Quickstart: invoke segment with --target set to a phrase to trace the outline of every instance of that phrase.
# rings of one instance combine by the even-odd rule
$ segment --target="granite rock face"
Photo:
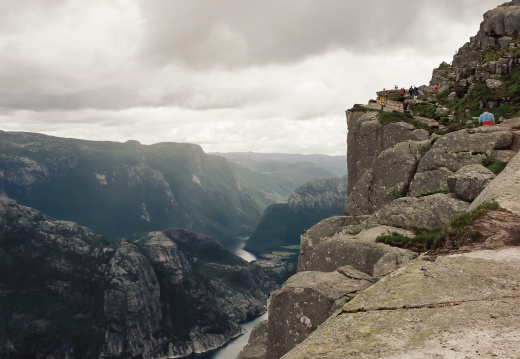
[[[447,182],[451,192],[455,194],[457,197],[469,202],[473,201],[478,196],[491,180],[495,178],[494,174],[486,168],[481,165],[469,165],[460,169],[452,176],[447,179]]]
[[[430,192],[441,191],[445,191],[449,189],[447,182],[447,179],[453,175],[451,171],[445,167],[441,167],[434,170],[416,173],[413,179],[410,184],[410,188],[408,196],[417,196],[426,194]]]
[[[405,230],[393,227],[385,226],[379,226],[374,228],[361,231],[359,234],[353,235],[344,234],[340,233],[328,238],[302,238],[301,251],[298,263],[298,272],[309,271],[332,272],[345,265],[349,265],[356,269],[373,277],[377,277],[384,276],[415,257],[417,255],[410,251],[374,242],[376,238],[381,235],[390,233],[395,231],[411,237],[411,233]]]
[[[470,210],[474,209],[485,202],[494,201],[498,202],[501,207],[515,214],[520,214],[520,203],[519,199],[520,187],[520,156],[518,153],[509,163],[503,171],[494,179],[488,185],[471,204]]]
[[[402,142],[409,141],[424,141],[429,139],[429,134],[424,130],[417,129],[412,125],[403,122],[397,123],[393,123],[383,126],[378,119],[377,113],[371,112],[347,112],[347,125],[349,129],[349,134],[347,142],[349,150],[347,154],[347,161],[349,177],[348,186],[348,193],[353,193],[354,188],[365,172],[371,168],[373,163],[382,152]]]
[[[267,347],[268,326],[268,322],[269,321],[265,320],[254,327],[251,332],[248,343],[240,352],[238,356],[234,359],[267,359],[266,355]]]
[[[357,182],[350,193],[345,208],[345,215],[365,215],[370,214],[385,204],[393,200],[393,194],[394,192],[401,196],[407,192],[410,182],[414,176],[417,166],[423,155],[427,152],[430,147],[430,140],[423,141],[409,141],[401,142],[392,147],[388,148],[379,154],[373,161],[370,169],[366,170]]]
[[[384,207],[369,218],[366,223],[368,228],[384,225],[407,229],[419,228],[432,229],[439,228],[447,224],[456,217],[466,212],[469,208],[469,204],[456,198],[450,194],[436,194],[419,198],[411,198],[409,197],[397,199]]]
[[[0,357],[34,357],[38,354],[59,358],[73,355],[79,358],[122,358],[135,357],[148,358],[179,357],[216,348],[244,332],[237,323],[266,312],[267,293],[275,288],[275,284],[268,281],[261,269],[226,251],[221,244],[207,237],[187,231],[174,229],[150,233],[134,244],[123,240],[113,243],[72,222],[61,221],[48,217],[33,209],[19,205],[8,197],[0,197],[0,287],[1,301],[6,314],[5,319],[1,324],[0,344]],[[34,302],[47,309],[42,311]]]
[[[361,357],[366,358],[413,358],[432,357],[461,358],[478,356],[493,357],[515,357],[520,340],[514,333],[520,326],[519,294],[518,289],[520,262],[520,251],[517,247],[496,251],[483,251],[440,258],[435,263],[418,259],[378,282],[361,293],[344,307],[342,313],[331,317],[304,342],[285,355],[284,359]]]
[[[338,203],[343,204],[347,195],[346,177],[342,178],[314,179],[296,189],[288,198],[288,207],[294,212],[299,215],[306,215],[304,214],[336,207]]]
[[[501,150],[510,148],[513,138],[513,134],[507,130],[502,130],[498,127],[492,128],[482,128],[470,130],[462,130],[446,134],[437,140],[432,147],[421,160],[416,171],[420,172],[429,171],[444,167],[454,171],[458,170],[466,165],[475,164],[481,164],[482,160],[487,157],[486,154],[490,154],[493,150]]]
[[[279,358],[303,340],[331,315],[335,311],[342,307],[345,302],[358,292],[370,286],[373,281],[371,277],[349,266],[326,274],[319,272],[306,271],[297,273],[286,281],[282,288],[272,293],[269,308],[267,352],[267,358]]]

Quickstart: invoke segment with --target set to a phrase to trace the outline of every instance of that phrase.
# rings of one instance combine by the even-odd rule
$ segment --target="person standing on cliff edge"
[[[487,108],[483,108],[483,113],[480,115],[479,120],[479,126],[490,126],[495,124],[495,119],[493,114],[487,111]]]

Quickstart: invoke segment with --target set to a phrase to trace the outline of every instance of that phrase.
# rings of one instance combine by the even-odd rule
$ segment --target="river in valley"
[[[258,323],[267,319],[267,313],[248,322],[241,324],[241,326],[249,332],[232,340],[222,347],[203,354],[193,355],[188,358],[191,359],[234,359],[242,349],[248,342],[251,330]],[[248,237],[238,237],[234,242],[226,243],[225,247],[231,252],[249,262],[257,259],[255,255],[243,249],[247,241]]]

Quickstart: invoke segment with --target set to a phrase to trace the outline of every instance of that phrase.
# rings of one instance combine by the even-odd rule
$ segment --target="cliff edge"
[[[517,94],[520,71],[520,1],[514,0],[486,13],[478,34],[458,51],[451,64],[444,63],[434,69],[430,85],[421,87],[418,102],[391,92],[385,112],[372,100],[366,105],[356,105],[347,112],[348,136],[348,197],[343,215],[326,219],[302,234],[298,273],[270,296],[268,320],[262,334],[254,338],[255,352],[245,349],[237,358],[301,359],[320,358],[433,358],[516,357],[520,339],[514,334],[520,318],[520,278],[517,273],[520,265],[520,153],[520,99]],[[478,127],[478,116],[487,106],[497,119],[497,125]],[[403,101],[409,103],[408,112],[402,109]]]

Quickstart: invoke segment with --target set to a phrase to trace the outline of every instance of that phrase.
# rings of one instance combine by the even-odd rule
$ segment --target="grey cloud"
[[[219,65],[230,66],[249,66],[253,64],[284,63],[292,62],[336,48],[344,48],[354,52],[381,51],[407,46],[419,47],[428,52],[432,47],[422,21],[433,12],[439,14],[438,31],[443,33],[443,23],[447,21],[459,21],[467,16],[481,16],[484,11],[493,7],[489,0],[453,0],[425,1],[403,1],[386,2],[379,0],[354,1],[350,0],[239,0],[228,0],[152,1],[140,0],[140,5],[146,20],[146,32],[143,42],[142,52],[148,59],[160,64],[179,61],[189,65],[208,67]]]

